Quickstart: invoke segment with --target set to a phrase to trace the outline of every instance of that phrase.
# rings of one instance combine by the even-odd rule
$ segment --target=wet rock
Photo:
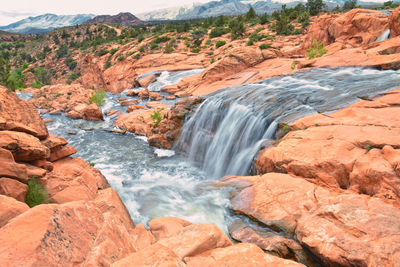
[[[122,106],[126,106],[137,105],[140,101],[136,99],[134,100],[123,100],[119,101],[119,104]]]
[[[132,112],[136,110],[144,109],[148,109],[144,106],[140,105],[131,105],[133,106],[129,106],[127,110],[128,113]]]
[[[25,100],[21,100],[15,93],[9,90],[4,87],[0,86],[0,130],[7,130],[23,132],[34,136],[40,139],[44,139],[48,136],[48,132],[46,127],[43,121],[40,117],[37,111],[33,105]]]
[[[125,114],[121,114],[118,119],[115,123],[116,126],[123,130],[127,130],[127,131],[141,135],[150,136],[152,133],[153,125],[153,121],[151,117],[154,111],[152,110],[138,110]]]
[[[0,194],[10,197],[11,197],[21,202],[25,202],[25,198],[28,188],[28,186],[16,180],[8,178],[0,178]]]
[[[152,234],[155,238],[157,241],[164,238],[172,236],[178,233],[185,227],[191,225],[191,223],[182,219],[177,218],[173,217],[162,217],[164,218],[159,218],[151,220],[149,223],[149,227]]]
[[[116,110],[110,110],[107,112],[107,116],[117,116],[122,113],[120,112],[122,111]]]
[[[149,98],[152,100],[157,101],[161,100],[165,97],[164,96],[158,93],[154,92],[150,92],[149,94]]]
[[[305,264],[307,263],[309,264],[307,257],[301,246],[295,241],[291,239],[286,238],[276,233],[270,232],[266,232],[261,235],[251,228],[245,224],[240,220],[236,220],[229,226],[229,232],[232,238],[243,243],[252,243],[256,245],[262,249],[270,254],[283,258],[287,259],[291,259]]]
[[[160,75],[158,74],[151,74],[144,77],[145,78],[136,79],[140,86],[146,88],[152,83],[156,81],[158,76]]]
[[[18,201],[14,198],[3,195],[0,194],[0,230],[12,219],[25,212],[29,210],[29,207],[25,203]]]
[[[149,93],[150,94],[149,90],[147,88],[144,90],[138,91],[138,94],[139,98],[144,100],[149,98],[150,97]]]
[[[170,108],[171,107],[167,104],[163,104],[165,103],[154,101],[150,101],[152,102],[147,102],[146,105],[148,108],[153,109],[161,110]]]
[[[253,244],[243,243],[232,246],[230,246],[223,248],[218,248],[193,257],[186,257],[185,260],[188,266],[222,266],[226,267],[231,266],[250,266],[248,267],[265,266],[277,267],[284,266],[304,266],[304,265],[288,260],[280,258],[264,253],[260,248]]]
[[[98,106],[94,103],[89,105],[85,104],[81,104],[77,105],[69,112],[65,114],[65,116],[70,117],[74,119],[81,119],[97,121],[103,120],[103,115],[101,111]]]
[[[389,17],[389,28],[391,31],[390,36],[391,38],[396,37],[400,35],[400,9],[399,7],[395,9]]]
[[[128,91],[127,91],[126,95],[129,96],[137,96],[139,92],[138,90],[130,90]]]
[[[176,98],[176,96],[172,95],[168,96],[166,96],[166,100],[175,100]]]
[[[390,264],[396,266],[400,257],[392,251],[398,251],[399,238],[397,234],[400,226],[400,210],[392,205],[370,196],[351,193],[346,193],[330,191],[300,178],[296,178],[286,174],[269,173],[263,176],[228,178],[227,182],[231,184],[247,182],[248,186],[232,199],[232,207],[237,212],[246,214],[271,227],[276,227],[285,231],[295,233],[296,239],[329,266],[352,266],[356,265],[365,266],[371,265],[378,266]]]
[[[23,132],[5,131],[0,131],[0,147],[11,151],[16,161],[29,161],[48,158],[50,150],[48,148],[41,144],[39,139],[33,136]]]

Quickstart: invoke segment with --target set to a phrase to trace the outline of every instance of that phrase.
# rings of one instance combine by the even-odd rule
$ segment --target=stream
[[[97,122],[70,119],[62,115],[43,114],[43,118],[54,120],[47,125],[50,132],[67,139],[79,152],[73,156],[82,158],[91,163],[103,173],[112,187],[118,192],[129,211],[135,224],[147,224],[149,220],[160,217],[174,216],[196,223],[213,223],[226,232],[229,224],[234,217],[229,209],[229,189],[213,187],[213,182],[218,178],[228,174],[247,175],[254,158],[261,147],[268,145],[268,140],[273,139],[278,123],[282,122],[289,123],[301,117],[317,112],[330,112],[349,105],[357,101],[362,97],[370,97],[400,86],[400,71],[382,71],[358,68],[339,68],[337,69],[318,69],[298,72],[292,75],[271,78],[254,84],[242,85],[220,90],[207,96],[191,118],[187,118],[180,138],[173,151],[149,147],[144,137],[128,133],[123,135],[106,131],[114,128],[115,117],[105,117],[105,121]],[[159,91],[164,86],[176,83],[184,77],[198,73],[202,70],[177,72],[161,72],[159,79],[150,86],[151,91]],[[126,108],[118,105],[118,99],[127,96],[124,92],[116,95],[107,93],[106,103],[102,106],[103,114],[114,108],[125,112]],[[163,101],[172,105],[176,100]],[[30,97],[22,93],[21,98]]]

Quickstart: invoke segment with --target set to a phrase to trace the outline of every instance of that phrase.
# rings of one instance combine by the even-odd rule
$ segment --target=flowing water
[[[379,37],[378,37],[376,41],[383,41],[389,39],[390,35],[390,29],[388,29]]]
[[[400,72],[392,71],[380,71],[356,68],[343,68],[341,69],[317,69],[292,75],[272,78],[261,82],[224,89],[209,95],[197,110],[194,116],[185,123],[182,135],[176,147],[181,151],[185,150],[190,160],[171,150],[156,149],[148,146],[146,138],[128,133],[124,135],[107,131],[112,128],[115,118],[107,116],[104,122],[92,122],[81,120],[74,120],[61,115],[43,115],[44,119],[53,119],[48,125],[50,132],[66,138],[78,151],[76,155],[94,164],[106,177],[112,187],[118,191],[136,224],[142,223],[146,224],[150,219],[167,216],[175,216],[197,223],[213,223],[226,232],[232,216],[229,210],[229,190],[212,186],[215,178],[228,174],[246,174],[254,156],[265,141],[273,138],[278,122],[288,122],[302,116],[316,112],[325,112],[349,105],[362,96],[370,96],[399,86]],[[118,99],[127,96],[123,93],[117,95],[107,94],[106,102],[102,108],[104,113],[111,109],[127,110],[118,104]],[[181,78],[199,72],[195,70],[190,72],[179,72],[161,75],[170,75],[175,78],[164,77],[162,82],[169,80],[175,82]],[[173,100],[165,102],[173,105]],[[21,97],[28,97],[22,93]]]
[[[398,88],[400,84],[400,71],[380,71],[371,69],[353,68],[332,68],[303,71],[290,75],[271,78],[254,84],[249,84],[223,89],[209,95],[206,99],[197,109],[195,113],[185,124],[175,149],[182,152],[206,172],[207,176],[216,178],[226,175],[247,175],[254,159],[261,147],[267,145],[274,136],[278,123],[289,123],[301,117],[314,113],[329,112],[349,105],[364,97],[373,96],[388,90]]]

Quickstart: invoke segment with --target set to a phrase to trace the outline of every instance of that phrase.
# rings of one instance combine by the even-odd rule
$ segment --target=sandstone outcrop
[[[398,235],[400,210],[392,205],[376,198],[365,195],[330,191],[307,181],[301,178],[297,178],[287,174],[269,173],[262,176],[246,177],[228,177],[225,182],[231,185],[236,185],[242,191],[232,199],[232,207],[236,212],[245,214],[271,227],[295,234],[296,239],[329,266],[378,266],[391,265],[395,266],[399,264],[398,246],[399,242]]]
[[[389,17],[389,29],[391,30],[390,37],[396,37],[400,35],[400,7],[399,7],[395,9]]]
[[[356,47],[374,42],[388,27],[388,17],[381,12],[377,11],[362,9],[354,9],[344,14],[322,15],[315,20],[308,30],[308,32],[303,41],[302,48],[305,49],[311,47],[314,37],[318,42],[322,42],[326,46],[335,42],[340,42],[352,47]]]
[[[48,132],[46,127],[44,123],[41,119],[34,106],[28,102],[22,100],[14,93],[8,90],[4,87],[0,85],[0,130],[6,130],[24,132],[28,134],[32,135],[40,139],[44,139],[48,136]]]

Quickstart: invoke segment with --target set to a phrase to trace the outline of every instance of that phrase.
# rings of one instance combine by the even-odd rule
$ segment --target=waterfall
[[[279,122],[289,123],[303,116],[318,112],[329,112],[349,105],[357,101],[362,97],[375,95],[388,90],[397,88],[400,80],[399,71],[381,71],[369,69],[353,68],[337,68],[335,69],[315,69],[310,71],[298,72],[293,75],[272,78],[253,84],[248,84],[222,89],[207,96],[205,101],[198,107],[193,116],[186,121],[182,129],[181,135],[175,145],[176,150],[184,154],[192,161],[198,164],[209,176],[217,178],[226,175],[247,175],[254,159],[261,147],[266,145],[273,139]]]
[[[388,29],[379,37],[378,37],[376,41],[383,41],[389,39],[390,35],[390,29]]]

